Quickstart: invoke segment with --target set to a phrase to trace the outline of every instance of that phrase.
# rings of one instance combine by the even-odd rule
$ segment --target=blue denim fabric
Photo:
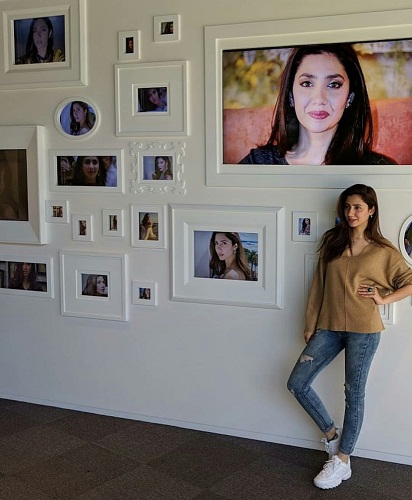
[[[340,444],[340,452],[350,455],[353,451],[361,429],[364,413],[365,386],[372,361],[380,341],[381,332],[368,334],[349,332],[340,332],[318,329],[312,337],[299,358],[288,380],[288,388],[306,411],[311,416],[322,432],[327,432],[334,427],[334,423],[319,397],[310,385],[316,377],[341,351],[345,349],[345,415]]]

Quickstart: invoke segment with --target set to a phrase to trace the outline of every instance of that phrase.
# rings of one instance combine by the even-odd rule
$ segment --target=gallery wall
[[[303,346],[303,320],[306,296],[320,235],[333,224],[336,198],[343,188],[357,182],[372,183],[378,189],[383,233],[397,246],[402,225],[412,212],[412,180],[409,174],[396,176],[353,168],[340,171],[338,180],[322,171],[302,184],[299,174],[277,186],[273,172],[266,184],[259,173],[220,178],[209,153],[216,149],[210,128],[213,76],[204,72],[210,56],[205,49],[205,26],[272,21],[280,29],[333,26],[339,31],[352,22],[359,34],[359,19],[377,19],[386,10],[396,11],[410,7],[408,0],[381,0],[327,4],[322,1],[245,1],[139,0],[85,0],[84,32],[71,32],[81,43],[77,51],[85,66],[76,68],[72,83],[64,87],[56,68],[44,77],[57,80],[43,87],[35,82],[38,76],[30,72],[24,89],[18,71],[6,74],[20,84],[11,89],[0,88],[0,125],[21,138],[20,126],[41,127],[37,161],[39,212],[43,243],[0,243],[0,261],[46,263],[49,277],[48,292],[0,289],[0,307],[3,312],[0,327],[0,397],[318,449],[321,435],[285,388],[287,378]],[[384,313],[386,330],[369,376],[365,423],[354,454],[412,465],[412,437],[406,432],[412,408],[409,392],[412,305],[410,297]],[[230,283],[192,276],[192,231],[209,232],[218,227],[234,227],[243,233],[257,235],[260,242],[257,283]],[[57,185],[57,158],[71,151],[75,155],[117,155],[119,189]],[[78,100],[89,102],[99,117],[92,133],[74,137],[59,130],[59,119],[65,104]],[[131,87],[161,86],[167,82],[170,108],[159,122],[153,114],[133,116]],[[342,356],[315,381],[337,423],[342,423],[344,366]],[[144,159],[165,151],[174,159],[173,180],[154,181],[144,174]],[[109,299],[87,301],[76,278],[105,273],[109,280]],[[63,4],[60,0],[0,1],[2,11],[57,9]],[[140,214],[152,212],[159,218],[160,238],[141,241],[137,228]],[[154,41],[156,22],[170,16],[179,23],[180,33],[166,40]],[[308,212],[316,223],[316,238],[299,238],[293,221]],[[139,51],[135,58],[122,57],[118,42],[133,35]],[[53,206],[61,206],[68,220],[53,217]],[[151,300],[140,298],[139,288],[151,288]],[[1,149],[13,149],[11,139],[0,138]],[[88,236],[79,234],[80,220],[87,221]],[[110,228],[116,214],[124,227]],[[63,2],[75,7],[75,0]]]

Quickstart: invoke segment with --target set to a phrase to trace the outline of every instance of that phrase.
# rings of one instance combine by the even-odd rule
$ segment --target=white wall
[[[48,224],[49,242],[45,247],[0,244],[0,255],[52,256],[55,262],[56,293],[54,299],[0,294],[0,397],[29,401],[134,418],[313,448],[319,447],[320,433],[287,391],[286,381],[296,359],[304,345],[302,335],[304,304],[304,255],[315,253],[316,243],[291,242],[291,215],[293,210],[318,212],[320,231],[326,230],[339,190],[211,188],[205,186],[204,70],[203,28],[207,25],[341,14],[411,7],[409,0],[372,0],[326,3],[322,0],[303,1],[240,0],[120,0],[116,1],[88,0],[87,18],[89,86],[84,87],[5,91],[0,92],[0,125],[40,124],[46,128],[46,149],[70,149],[73,143],[56,131],[53,120],[55,109],[66,97],[83,96],[95,102],[102,116],[98,132],[89,139],[74,143],[80,148],[125,148],[125,173],[127,186],[132,177],[128,161],[128,138],[115,138],[114,64],[118,63],[117,31],[141,29],[142,61],[190,60],[189,94],[191,133],[186,139],[185,173],[187,184],[187,195],[155,194],[66,195],[77,213],[92,213],[95,218],[95,241],[90,243],[72,241],[70,225]],[[285,207],[285,274],[283,310],[172,302],[169,295],[170,249],[137,249],[130,246],[129,205],[138,204],[193,203]],[[396,323],[387,327],[370,375],[365,423],[356,452],[362,456],[412,464],[412,434],[408,432],[412,403],[409,397],[412,301],[408,299],[396,305]],[[134,279],[158,282],[159,306],[147,308],[130,304],[130,320],[126,323],[60,316],[60,302],[58,252],[62,250],[128,253],[130,260],[128,287]],[[378,189],[384,234],[396,244],[400,227],[411,211],[412,183],[401,190]],[[318,379],[316,385],[328,401],[332,416],[341,423],[343,408],[343,366],[341,358]],[[179,43],[153,44],[153,15],[181,14],[182,38]],[[125,208],[127,236],[121,241],[101,236],[101,208]],[[62,199],[62,193],[51,192],[47,184],[46,198]]]

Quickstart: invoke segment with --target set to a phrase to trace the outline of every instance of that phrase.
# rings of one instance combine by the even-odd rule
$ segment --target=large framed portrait
[[[36,5],[26,0],[8,0],[1,3],[1,9],[3,16],[3,34],[0,38],[0,50],[4,57],[0,64],[0,88],[6,89],[79,86],[87,84],[86,69],[86,45],[85,0],[37,0]]]
[[[215,186],[343,188],[357,180],[370,183],[379,188],[400,188],[410,183],[412,172],[412,148],[410,144],[412,103],[411,79],[412,63],[412,25],[410,21],[412,10],[395,11],[215,26],[205,27],[206,146],[207,185]],[[252,164],[240,163],[248,160],[250,150],[259,146],[277,144],[279,129],[288,131],[288,107],[296,107],[297,128],[305,127],[303,112],[299,115],[303,103],[292,100],[287,82],[292,81],[301,62],[291,61],[298,48],[317,44],[352,45],[366,83],[366,90],[360,86],[357,95],[349,94],[342,106],[342,118],[345,106],[360,109],[358,102],[362,102],[363,110],[370,106],[374,135],[372,147],[375,164],[371,161],[324,165],[305,163],[291,165],[286,161],[270,158],[262,163],[254,157]],[[346,128],[362,127],[362,134],[367,135],[365,112],[356,114],[357,120],[344,122]],[[319,126],[326,115],[319,112],[314,118]],[[278,115],[273,112],[279,95]],[[388,163],[377,161],[383,157],[390,159]],[[354,132],[348,128],[347,136]]]
[[[283,299],[283,258],[284,236],[284,214],[282,208],[186,205],[171,205],[172,235],[172,300],[267,308],[282,309]]]
[[[43,244],[47,242],[47,233],[45,225],[45,215],[44,192],[45,187],[44,162],[44,128],[39,126],[0,126],[0,242],[12,243]]]
[[[54,298],[54,281],[53,258],[49,257],[37,257],[29,256],[19,257],[2,255],[0,258],[0,293],[14,295],[24,295],[28,297]]]

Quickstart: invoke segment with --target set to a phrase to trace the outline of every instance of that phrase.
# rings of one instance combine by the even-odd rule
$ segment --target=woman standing
[[[339,197],[337,209],[340,223],[323,235],[320,247],[320,257],[308,300],[304,338],[307,345],[297,362],[288,381],[288,388],[326,436],[323,440],[330,459],[314,480],[316,486],[323,489],[336,487],[351,476],[350,456],[354,449],[361,429],[364,411],[365,388],[369,370],[380,340],[380,332],[384,329],[378,306],[396,302],[412,294],[412,270],[408,267],[399,251],[380,233],[377,195],[372,188],[359,183],[346,189]],[[345,392],[346,406],[342,430],[337,427],[311,385],[316,377],[342,350],[345,350]]]

